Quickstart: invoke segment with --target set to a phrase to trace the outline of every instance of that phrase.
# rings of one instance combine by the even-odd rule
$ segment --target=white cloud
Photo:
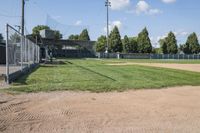
[[[168,4],[169,3],[173,3],[177,1],[175,0],[162,0],[163,2]]]
[[[112,29],[116,26],[120,29],[121,29],[123,25],[121,21],[117,20],[118,21],[114,21],[109,24],[109,31],[114,30]],[[104,32],[107,32],[107,27],[104,27],[103,31],[104,29]]]
[[[110,0],[111,4],[111,9],[114,10],[119,10],[123,9],[128,6],[130,5],[130,0]]]
[[[151,7],[146,1],[142,0],[140,0],[137,4],[135,9],[131,11],[132,10],[126,12],[129,13],[137,13],[135,14],[139,15],[143,13],[148,15],[152,15],[161,14],[162,12],[162,11],[158,9],[152,8]]]
[[[83,21],[79,20],[75,22],[75,26],[79,26],[83,23],[81,22]]]
[[[176,36],[180,36],[184,37],[189,35],[189,33],[185,31],[180,31],[182,32],[176,32],[175,36],[176,34]]]
[[[143,1],[139,1],[136,6],[136,13],[138,14],[143,13],[141,12],[147,13],[150,8],[149,4],[146,2],[142,0]]]
[[[148,13],[149,14],[151,15],[160,14],[162,13],[162,11],[158,9],[150,9]]]

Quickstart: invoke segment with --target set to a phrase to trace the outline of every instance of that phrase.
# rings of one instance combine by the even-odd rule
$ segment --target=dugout
[[[5,43],[0,43],[0,64],[6,64],[6,47]]]
[[[42,38],[41,51],[42,58],[47,58],[50,50],[53,54],[53,57],[57,57],[74,58],[95,58],[96,56],[95,50],[94,49],[95,41],[84,41],[66,40],[56,40],[52,39]],[[45,49],[47,50],[44,50]]]

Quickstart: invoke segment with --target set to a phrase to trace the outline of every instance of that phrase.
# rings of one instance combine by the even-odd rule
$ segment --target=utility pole
[[[25,8],[25,0],[22,0],[22,14],[21,27],[21,33],[24,37],[24,22],[25,24],[24,20],[25,22],[24,16],[25,12],[24,14],[25,10],[24,12]]]
[[[106,0],[105,5],[107,8],[107,42],[106,49],[105,53],[108,53],[109,41],[109,7],[111,7],[111,2],[108,0]]]

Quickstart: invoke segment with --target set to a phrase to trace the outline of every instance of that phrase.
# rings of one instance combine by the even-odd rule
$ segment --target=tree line
[[[90,37],[87,29],[85,29],[79,34],[81,35],[75,34],[77,35],[73,35],[73,34],[68,37],[69,40],[75,40],[86,41],[90,41]]]
[[[147,28],[144,28],[138,35],[138,37],[128,37],[126,34],[122,40],[121,37],[119,30],[117,26],[115,26],[113,30],[111,32],[108,39],[109,41],[108,51],[111,52],[116,52],[133,53],[151,53],[153,48],[150,40],[149,35]],[[99,52],[105,52],[106,48],[106,44],[107,40],[106,36],[101,35],[97,40],[96,45],[96,51]]]
[[[43,25],[39,25],[35,27],[32,29],[32,35],[35,39],[36,35],[38,37],[40,37],[40,31],[46,29],[46,30],[50,30],[54,31],[54,39],[57,40],[62,39],[63,37],[63,35],[59,32],[61,31],[56,30],[52,30],[49,26]],[[79,34],[81,35],[71,35],[67,38],[70,40],[77,40],[86,41],[90,41],[90,37],[87,29],[85,29]]]
[[[178,48],[177,41],[175,34],[173,32],[169,32],[167,36],[163,39],[160,39],[159,44],[160,44],[160,48],[153,48],[149,35],[147,28],[145,28],[139,33],[137,37],[128,37],[126,34],[122,40],[121,37],[118,27],[116,25],[113,30],[111,32],[108,39],[109,40],[109,44],[108,48],[109,52],[113,52],[134,53],[149,53],[176,54],[182,52],[186,54],[198,54],[200,51],[200,45],[196,33],[193,33],[189,35],[185,44],[180,45]],[[107,37],[102,35],[97,39],[96,46],[96,51],[99,52],[105,52],[106,49]]]
[[[127,53],[149,53],[170,54],[176,54],[182,52],[186,54],[196,54],[200,53],[200,46],[197,35],[195,32],[189,35],[185,44],[177,45],[177,40],[175,35],[173,32],[169,32],[167,36],[167,37],[164,38],[159,40],[160,48],[153,48],[151,41],[149,37],[149,33],[146,27],[139,33],[137,37],[128,37],[126,34],[122,40],[120,33],[120,32],[117,26],[115,26],[111,32],[108,39],[109,43],[108,47],[108,51],[112,53],[120,52]],[[107,37],[102,35],[97,40],[95,44],[96,50],[98,52],[105,52],[106,50]],[[90,37],[87,29],[85,29],[78,35],[71,35],[67,38],[70,40],[73,40],[90,41]],[[40,30],[46,29],[51,31],[50,27],[43,25],[39,25],[35,27],[34,27],[32,31],[32,35],[35,39],[36,36],[40,37]],[[54,31],[55,39],[58,40],[62,38],[63,37],[61,33],[56,30],[52,30]],[[2,34],[0,34],[0,42],[2,42],[3,38]]]

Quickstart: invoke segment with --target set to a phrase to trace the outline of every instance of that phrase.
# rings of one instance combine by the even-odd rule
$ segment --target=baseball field
[[[196,60],[133,60],[89,59],[61,59],[48,64],[42,64],[30,74],[24,76],[13,83],[9,88],[0,90],[0,131],[3,132],[54,132],[108,132],[137,132],[141,133],[152,132],[184,132],[197,133],[200,128],[200,99],[200,61]]]
[[[32,73],[21,78],[13,84],[10,90],[24,92],[37,92],[44,91],[67,90],[76,90],[96,92],[121,91],[132,89],[145,89],[169,87],[174,86],[178,86],[191,85],[196,86],[200,85],[200,73],[198,73],[200,70],[200,62],[195,60],[189,61],[185,60],[181,61],[169,60],[165,61],[165,60],[114,60],[89,59],[75,60],[58,60],[51,64],[46,64],[42,65]]]

